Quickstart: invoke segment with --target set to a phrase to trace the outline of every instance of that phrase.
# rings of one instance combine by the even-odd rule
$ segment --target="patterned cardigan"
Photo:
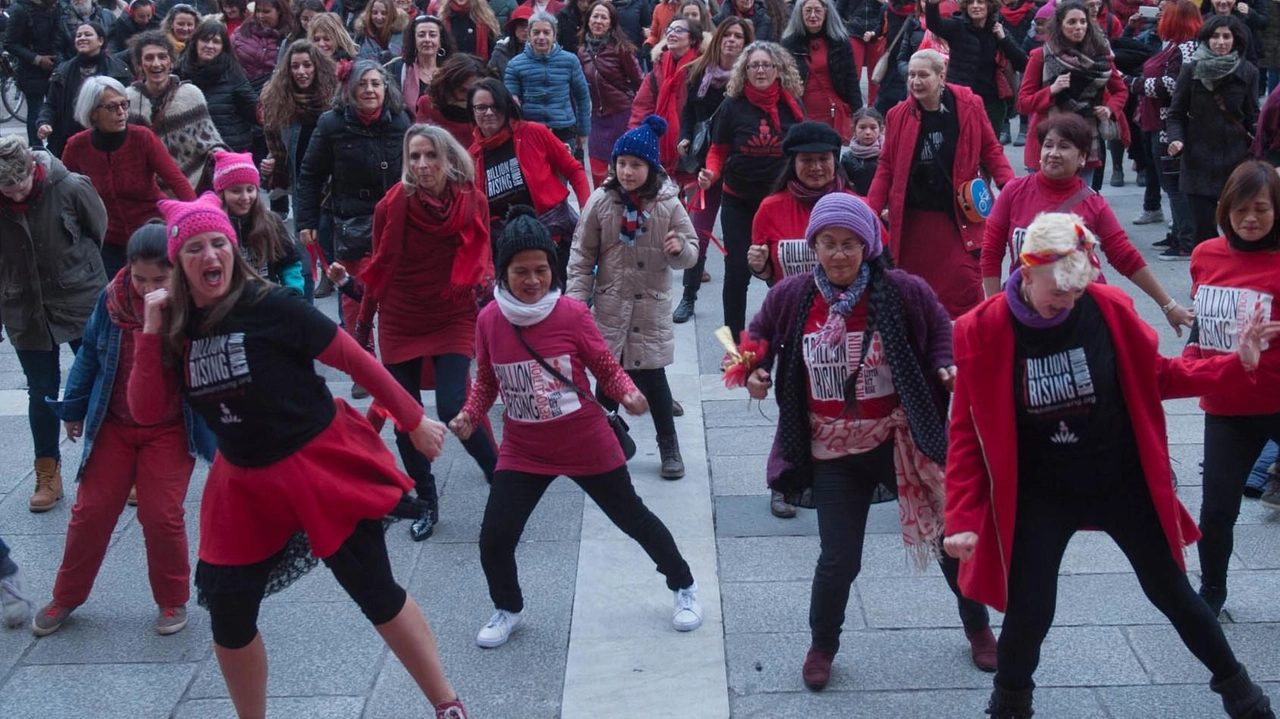
[[[177,76],[171,76],[171,83],[177,83],[176,89],[169,93],[159,108],[153,105],[156,99],[147,94],[142,80],[135,82],[126,90],[130,105],[128,121],[151,129],[164,145],[197,194],[211,187],[211,170],[206,179],[206,168],[212,168],[211,152],[215,150],[229,150],[212,120],[202,91],[192,83],[178,81]]]

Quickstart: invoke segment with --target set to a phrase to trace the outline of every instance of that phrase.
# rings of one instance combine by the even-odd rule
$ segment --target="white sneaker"
[[[3,609],[4,620],[7,626],[11,628],[22,626],[34,610],[34,602],[29,598],[22,570],[19,568],[15,573],[0,580],[0,605]]]
[[[673,626],[677,631],[684,632],[692,631],[700,627],[702,620],[702,611],[697,598],[697,587],[696,582],[687,588],[674,591],[674,611],[672,621]]]
[[[512,633],[524,623],[523,612],[513,613],[503,610],[498,610],[480,631],[476,640],[478,646],[485,648],[494,648],[499,647],[506,643]]]

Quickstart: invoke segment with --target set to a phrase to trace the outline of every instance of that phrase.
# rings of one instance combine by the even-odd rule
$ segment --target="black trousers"
[[[557,476],[533,474],[511,470],[502,470],[495,473],[482,522],[480,541],[481,561],[495,608],[518,613],[524,609],[515,556],[515,550],[528,519],[543,495]],[[569,478],[582,488],[618,528],[638,542],[655,564],[658,572],[665,576],[667,587],[672,590],[689,588],[694,582],[690,569],[681,554],[672,535],[660,519],[649,510],[635,492],[626,465],[603,474]]]
[[[648,402],[658,436],[668,436],[675,435],[672,394],[664,367],[655,369],[626,370],[639,391],[643,394]],[[618,402],[604,394],[601,385],[597,382],[596,393],[597,400],[607,410],[615,412],[618,408]]]
[[[386,367],[398,383],[421,404],[421,378],[423,362],[429,358],[433,363],[436,387],[435,391],[438,415],[442,422],[448,423],[460,412],[465,402],[469,377],[470,359],[461,354],[447,354],[428,358],[418,358]],[[434,509],[438,507],[438,492],[434,476],[431,471],[431,461],[415,448],[408,434],[397,430],[395,434],[397,446],[407,475],[414,480],[418,498]],[[476,431],[462,445],[480,466],[487,480],[492,477],[497,463],[497,454],[489,435],[483,431]]]
[[[106,276],[109,280],[113,279],[119,271],[127,264],[127,251],[125,246],[107,244],[103,243],[100,252]]]
[[[725,274],[722,293],[724,320],[736,340],[746,325],[747,294],[751,276],[746,256],[751,244],[753,221],[760,202],[745,199],[725,192],[721,203],[721,220],[724,246],[729,255],[725,259]]]
[[[851,586],[860,571],[866,525],[872,496],[877,486],[894,478],[893,442],[889,441],[869,452],[831,460],[814,460],[813,495],[816,506],[821,547],[812,585],[810,612],[812,648],[833,654],[837,652]],[[988,612],[983,605],[963,597],[957,583],[959,561],[943,554],[940,563],[945,578],[956,597],[963,625],[968,630],[977,630],[989,626]]]
[[[1217,238],[1219,234],[1216,216],[1219,198],[1214,196],[1187,194],[1185,196],[1191,210],[1193,225],[1193,240],[1196,245],[1209,239]]]
[[[1173,555],[1146,486],[1135,484],[1126,489],[1085,496],[1069,492],[1031,492],[1020,489],[1009,573],[1007,610],[998,642],[996,685],[1009,691],[1033,688],[1033,675],[1039,663],[1041,645],[1050,628],[1055,613],[1057,582],[1062,557],[1073,534],[1088,526],[1106,531],[1128,558],[1149,601],[1169,619],[1189,650],[1211,671],[1215,679],[1225,679],[1235,673],[1239,666],[1214,614],[1194,590]]]
[[[1280,413],[1265,415],[1226,416],[1209,414],[1205,415],[1203,494],[1200,518],[1201,539],[1197,545],[1201,566],[1202,581],[1205,585],[1226,588],[1229,558],[1233,550],[1233,531],[1240,510],[1244,488],[1255,461],[1268,440],[1280,441]]]

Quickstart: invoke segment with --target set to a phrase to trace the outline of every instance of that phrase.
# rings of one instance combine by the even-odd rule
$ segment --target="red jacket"
[[[914,159],[920,123],[917,101],[909,97],[890,110],[886,124],[885,141],[876,174],[866,200],[875,212],[879,213],[887,206],[889,210],[889,228],[894,232],[896,241],[888,243],[891,253],[897,258],[903,224],[908,180]],[[996,186],[1001,187],[1014,178],[1014,172],[1005,157],[987,116],[982,99],[965,87],[947,84],[947,89],[954,94],[959,124],[959,134],[951,176],[957,184],[979,177],[980,170],[993,178]],[[954,201],[953,210],[967,250],[974,251],[981,249],[984,227],[982,223],[970,224]]]
[[[109,154],[93,148],[90,129],[81,131],[69,139],[63,153],[64,163],[68,170],[87,176],[93,184],[107,209],[108,224],[103,243],[124,247],[134,231],[151,219],[160,217],[156,202],[167,197],[157,185],[157,175],[176,193],[178,200],[195,201],[196,196],[187,180],[159,139],[146,127],[130,124],[127,128],[127,136],[121,148]]]
[[[578,199],[579,209],[585,206],[585,202],[590,193],[584,167],[569,152],[565,144],[543,125],[530,121],[511,121],[516,157],[522,172],[536,211],[540,215],[568,198],[569,190],[562,184],[561,177],[568,180]],[[484,152],[477,139],[471,145],[469,151],[475,164],[477,185],[483,193],[486,189],[485,180]],[[480,137],[478,128],[472,138]]]
[[[1030,170],[1039,171],[1040,145],[1036,131],[1037,124],[1046,119],[1053,103],[1050,88],[1043,85],[1042,78],[1044,66],[1043,47],[1032,50],[1024,73],[1017,100],[1017,112],[1032,117],[1024,151],[1024,164]],[[1122,144],[1127,147],[1130,143],[1130,131],[1124,110],[1129,93],[1121,75],[1112,61],[1112,73],[1103,95],[1103,102],[1110,110],[1117,123]],[[1092,161],[1087,167],[1100,166],[1100,161]]]
[[[979,538],[973,558],[961,563],[959,582],[963,595],[1004,612],[1017,506],[1018,468],[1014,390],[1014,321],[1002,291],[959,319],[954,328],[954,356],[957,372],[947,463],[945,525],[948,536],[966,532],[976,532]],[[1117,369],[1147,483],[1174,559],[1185,569],[1183,548],[1200,537],[1196,523],[1174,494],[1162,399],[1195,396],[1210,391],[1245,391],[1253,384],[1237,357],[1226,355],[1202,361],[1160,356],[1157,333],[1138,316],[1132,301],[1121,289],[1093,282],[1086,290],[1096,301],[1109,328],[1116,351]]]

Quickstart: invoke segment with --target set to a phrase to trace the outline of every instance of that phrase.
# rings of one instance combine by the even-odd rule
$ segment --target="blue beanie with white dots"
[[[661,170],[662,166],[660,161],[659,140],[666,132],[668,127],[667,122],[659,116],[651,114],[645,118],[639,126],[627,132],[615,143],[610,160],[610,165],[614,164],[620,155],[628,155],[638,157],[648,163],[653,170]]]

